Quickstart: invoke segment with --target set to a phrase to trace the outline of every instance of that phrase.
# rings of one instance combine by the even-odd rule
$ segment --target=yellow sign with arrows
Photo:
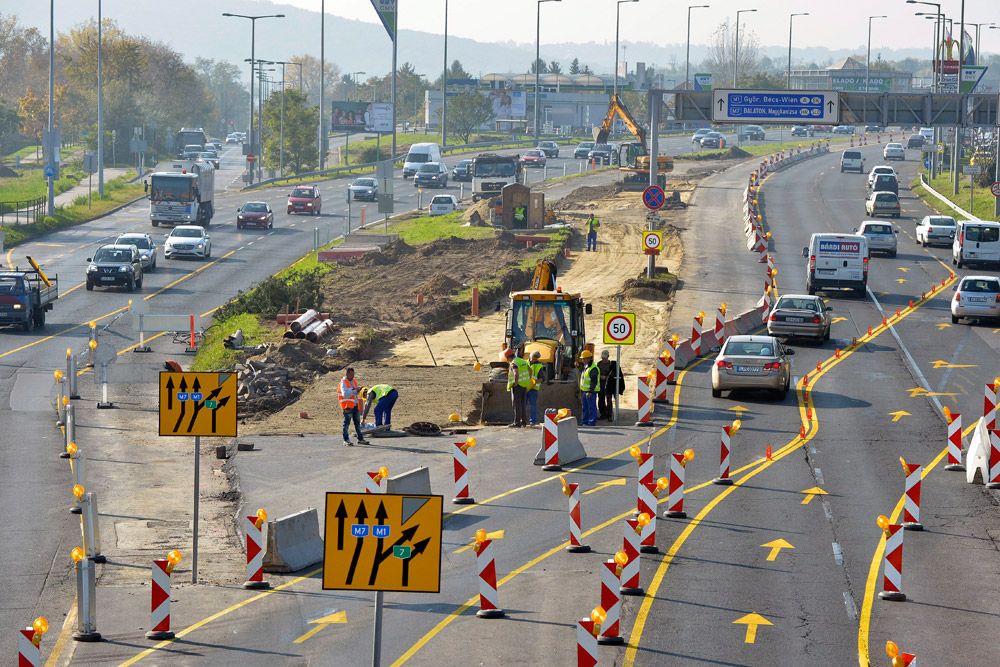
[[[159,374],[159,436],[170,436],[237,437],[237,377],[235,373],[189,372],[174,372],[164,371]]]

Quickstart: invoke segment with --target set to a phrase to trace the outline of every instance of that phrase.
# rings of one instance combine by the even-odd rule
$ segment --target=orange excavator
[[[621,98],[614,94],[610,100],[607,114],[600,127],[594,127],[593,132],[595,143],[606,144],[616,117],[620,118],[637,141],[620,143],[617,150],[616,161],[623,174],[623,182],[626,189],[641,189],[649,184],[650,159],[646,131],[634,118]],[[664,175],[660,178],[662,186],[665,182],[665,174],[673,171],[674,165],[673,158],[669,156],[657,155],[657,172]]]

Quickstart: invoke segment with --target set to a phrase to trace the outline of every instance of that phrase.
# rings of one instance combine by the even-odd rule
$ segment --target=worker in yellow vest
[[[596,426],[598,416],[597,397],[600,387],[600,369],[594,361],[593,354],[590,350],[585,349],[580,355],[580,364],[582,368],[579,377],[579,388],[581,392],[583,414],[581,424],[585,426]]]
[[[531,385],[531,371],[528,361],[516,355],[513,349],[509,348],[504,351],[505,358],[509,364],[508,373],[507,390],[511,392],[514,420],[508,427],[517,428],[526,426],[527,398],[528,389]]]
[[[378,384],[368,388],[362,388],[360,394],[365,404],[364,412],[361,418],[363,422],[374,406],[375,427],[379,427],[385,425],[391,429],[391,413],[398,396],[398,392],[393,386],[386,384]]]
[[[531,353],[529,366],[531,378],[531,385],[528,390],[527,395],[527,399],[529,410],[529,424],[535,427],[538,423],[538,403],[539,387],[545,380],[545,365],[540,362],[541,354],[538,350]]]
[[[596,251],[597,247],[597,230],[600,226],[599,220],[592,212],[586,224],[587,236],[587,251]]]

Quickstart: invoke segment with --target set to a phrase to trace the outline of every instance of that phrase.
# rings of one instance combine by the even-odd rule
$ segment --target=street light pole
[[[537,145],[540,135],[540,99],[539,95],[540,69],[540,5],[545,2],[559,2],[562,0],[537,0],[536,11],[536,49],[535,70],[534,97],[534,140]]]
[[[684,89],[688,91],[688,87],[690,80],[690,76],[689,72],[690,66],[690,43],[691,21],[691,10],[695,8],[709,8],[709,5],[698,5],[696,6],[689,6],[687,13],[687,30],[686,49],[685,76]],[[691,87],[693,90],[693,85]]]
[[[103,84],[102,39],[103,35],[102,22],[102,0],[98,0],[97,32],[98,38],[97,73],[97,153],[98,187],[99,196],[104,197],[104,137],[103,130],[104,126],[103,115]]]
[[[281,62],[282,71],[281,86],[281,90],[279,132],[279,175],[284,177],[283,166],[284,138],[283,131],[284,112],[285,102],[285,62]]]
[[[54,48],[55,44],[54,37],[54,0],[50,0],[50,28],[49,51],[49,79],[47,125],[48,140],[45,142],[47,151],[46,160],[46,166],[50,171],[46,177],[47,183],[47,215],[51,216],[55,214],[54,197],[54,186],[56,162],[54,158],[55,153],[54,128]]]
[[[735,44],[734,53],[734,64],[733,87],[737,87],[739,62],[739,35],[740,15],[743,13],[752,13],[757,12],[757,9],[744,9],[736,12]]]
[[[444,38],[443,61],[442,90],[441,139],[442,148],[447,146],[447,94],[448,72],[449,71],[447,50],[448,40],[448,0],[445,0],[444,13]]]
[[[638,2],[638,0],[617,0],[616,13],[616,26],[615,49],[615,63],[613,75],[614,76],[613,93],[617,97],[618,91],[619,50],[620,9],[622,4],[634,2]]]
[[[790,81],[791,65],[792,41],[793,18],[797,16],[808,16],[810,12],[803,12],[801,13],[791,13],[789,16],[789,30],[788,53],[786,81],[786,89],[791,89]]]
[[[872,20],[879,18],[888,18],[884,15],[880,15],[876,16],[868,16],[868,37],[867,48],[866,65],[865,88],[865,93],[869,92],[870,72],[870,61]]]

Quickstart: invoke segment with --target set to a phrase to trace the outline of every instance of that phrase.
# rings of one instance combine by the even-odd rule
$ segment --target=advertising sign
[[[370,0],[390,38],[395,41],[396,28],[397,6],[396,0]]]
[[[831,86],[835,91],[856,92],[865,92],[866,86],[865,76],[831,76]],[[876,76],[870,76],[868,80],[868,92],[890,92],[892,85],[892,79],[888,77]]]
[[[855,241],[831,240],[825,240],[821,239],[819,243],[819,254],[823,255],[846,256],[857,256],[860,252],[860,243]]]
[[[959,92],[962,94],[968,94],[973,92],[985,74],[987,66],[962,66],[959,75]]]
[[[334,101],[332,104],[331,131],[363,131],[388,133],[392,131],[392,105],[387,103],[379,103],[344,101]]]
[[[710,73],[696,73],[693,78],[694,91],[708,91],[712,90],[713,80],[713,75]]]
[[[493,109],[494,119],[526,118],[526,91],[515,91],[504,89],[497,89],[489,91],[488,95],[491,101]]]

